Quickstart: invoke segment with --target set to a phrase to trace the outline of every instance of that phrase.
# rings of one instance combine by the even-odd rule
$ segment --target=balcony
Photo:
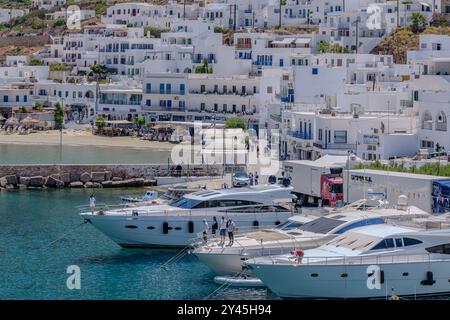
[[[447,123],[445,122],[436,122],[436,131],[447,131]]]
[[[141,105],[141,101],[132,101],[114,100],[100,100],[100,104],[118,105],[130,105],[137,106]]]
[[[426,120],[422,122],[422,129],[425,130],[432,130],[432,121],[430,120]]]
[[[289,130],[287,134],[290,136],[300,139],[307,140],[312,140],[313,138],[313,134],[309,132],[293,131]]]
[[[356,150],[356,144],[340,143],[314,143],[314,146],[321,149],[328,150]]]

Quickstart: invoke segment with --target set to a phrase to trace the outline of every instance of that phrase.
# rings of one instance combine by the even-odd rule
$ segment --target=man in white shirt
[[[91,194],[89,203],[92,213],[93,214],[94,214],[95,206],[96,199],[95,198],[93,194]]]

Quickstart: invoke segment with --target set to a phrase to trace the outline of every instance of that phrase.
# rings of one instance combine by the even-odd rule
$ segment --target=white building
[[[0,8],[0,23],[7,23],[11,21],[11,20],[22,16],[28,13],[28,10],[16,9]]]
[[[38,7],[36,8],[48,10],[53,8],[57,6],[62,6],[66,4],[66,0],[33,0],[33,7]]]

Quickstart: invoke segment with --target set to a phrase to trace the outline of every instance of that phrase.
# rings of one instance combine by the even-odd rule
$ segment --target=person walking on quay
[[[213,219],[212,228],[211,226],[212,232],[213,237],[216,237],[216,233],[218,229],[218,223],[216,218],[214,215]]]
[[[96,204],[96,200],[93,194],[91,194],[89,202],[90,209],[91,207],[92,214],[94,214],[94,212]]]
[[[254,178],[255,176],[255,185],[258,185],[258,181],[259,177],[257,172],[255,170]]]
[[[229,219],[227,224],[227,228],[229,240],[229,242],[228,246],[232,246],[234,242],[234,236],[235,228],[236,230],[235,224],[233,220]]]
[[[251,187],[252,186],[254,185],[253,180],[253,173],[250,172],[249,175],[249,179]]]
[[[207,236],[209,231],[209,227],[208,223],[206,219],[203,219],[203,239],[206,244],[207,240]]]
[[[220,243],[222,246],[225,242],[225,240],[227,228],[227,222],[223,216],[222,216],[220,224],[220,228],[219,231],[221,240]]]

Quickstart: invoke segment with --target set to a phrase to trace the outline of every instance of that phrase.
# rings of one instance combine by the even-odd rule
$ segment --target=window
[[[162,94],[164,93],[164,88],[165,88],[164,84],[161,83],[160,86],[160,91],[159,89],[161,95]]]
[[[151,83],[147,83],[146,86],[146,93],[151,93]]]
[[[312,75],[317,75],[318,73],[318,68],[312,68]]]
[[[403,242],[401,238],[396,238],[395,241],[396,247],[401,247],[403,246]]]
[[[380,241],[377,245],[376,245],[370,250],[377,250],[390,248],[394,248],[394,240],[391,238],[387,238],[389,239],[384,239]]]
[[[425,249],[431,253],[446,254],[450,254],[450,243],[448,244],[444,244],[431,247]]]
[[[148,99],[146,101],[146,106],[151,106],[151,101],[152,100]]]
[[[343,130],[339,131],[334,131],[334,143],[343,143],[343,144],[347,143],[347,131]]]
[[[403,238],[403,240],[404,246],[408,246],[420,244],[422,243],[422,241],[412,238]]]
[[[185,84],[180,84],[180,95],[184,95],[185,93]]]
[[[16,95],[16,102],[19,102],[19,97],[20,96]]]

